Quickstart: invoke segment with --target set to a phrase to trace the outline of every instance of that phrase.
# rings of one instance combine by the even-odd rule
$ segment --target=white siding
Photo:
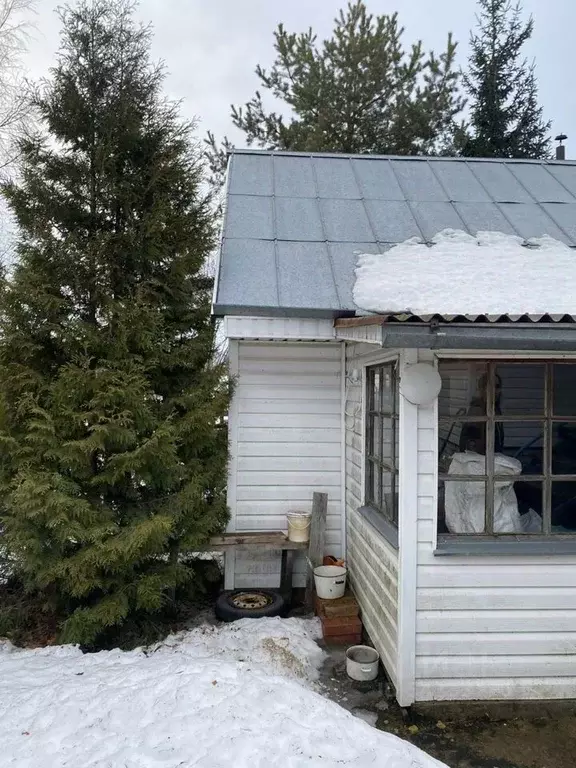
[[[566,698],[576,698],[576,556],[539,557],[488,556],[482,557],[435,557],[437,484],[436,465],[438,434],[436,408],[431,406],[418,408],[418,523],[417,611],[416,624],[416,700]],[[418,356],[421,361],[433,362],[433,352],[424,351]]]
[[[352,378],[352,370],[361,373],[366,362],[374,358],[374,348],[363,344],[347,345],[346,365],[347,375],[345,401],[346,447],[346,483],[347,561],[351,585],[360,605],[363,623],[372,641],[380,654],[387,672],[394,684],[398,684],[398,553],[368,521],[358,514],[357,509],[363,505],[363,420],[363,382]],[[379,350],[380,359],[383,353]]]
[[[341,556],[343,518],[342,489],[342,445],[343,441],[341,375],[342,360],[341,345],[337,343],[242,342],[238,342],[237,381],[231,415],[232,454],[229,502],[232,514],[229,530],[286,530],[286,512],[295,509],[310,510],[313,491],[327,492],[329,498],[326,541],[329,552]],[[246,552],[237,552],[235,559],[234,587],[277,587],[279,583],[280,563],[279,553],[253,555]],[[294,586],[306,585],[303,557],[296,561]]]

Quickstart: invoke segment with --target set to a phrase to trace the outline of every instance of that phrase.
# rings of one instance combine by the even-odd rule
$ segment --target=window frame
[[[442,417],[438,411],[437,423],[439,431],[441,424],[461,425],[469,423],[485,424],[486,460],[486,471],[484,475],[450,475],[437,469],[438,484],[457,481],[483,481],[485,485],[486,512],[484,533],[438,533],[438,539],[447,542],[466,541],[480,543],[509,541],[520,542],[544,542],[567,541],[576,544],[576,533],[552,533],[552,482],[574,482],[576,487],[576,474],[554,474],[553,469],[553,445],[554,425],[560,423],[576,424],[576,414],[571,416],[558,415],[554,414],[554,366],[566,364],[576,366],[576,358],[530,357],[474,357],[451,355],[443,355],[437,359],[439,370],[443,362],[478,362],[487,365],[486,415]],[[510,481],[510,476],[496,474],[494,470],[495,434],[497,423],[508,424],[512,422],[527,423],[539,423],[543,425],[542,473],[522,474],[522,480],[542,482],[543,503],[542,508],[542,530],[538,532],[519,533],[515,532],[497,532],[493,531],[494,513],[494,484],[499,481]],[[496,413],[496,370],[499,365],[544,365],[543,411],[539,413],[517,414]],[[438,431],[437,464],[439,460],[440,435]]]
[[[399,360],[394,358],[365,365],[365,376],[364,395],[365,399],[364,416],[364,502],[366,507],[381,516],[394,531],[398,531],[399,501],[399,456]],[[380,420],[380,435],[383,436],[383,423],[386,418],[390,420],[392,433],[391,437],[392,455],[390,459],[375,455],[371,451],[373,437],[372,424],[375,418]],[[386,370],[390,371],[392,385],[391,390],[391,406],[387,409],[383,404],[383,389],[381,385],[378,407],[373,408],[374,394],[372,388],[375,381],[375,373],[378,372],[381,377]],[[391,506],[382,503],[385,473],[391,476]],[[370,476],[371,471],[377,472],[380,502],[372,498]],[[384,443],[380,437],[380,447]]]

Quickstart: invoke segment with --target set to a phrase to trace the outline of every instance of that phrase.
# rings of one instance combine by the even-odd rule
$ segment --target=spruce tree
[[[213,216],[201,191],[202,171],[191,125],[180,122],[177,106],[162,98],[163,70],[149,61],[151,31],[136,24],[131,0],[85,0],[60,12],[63,30],[58,62],[34,99],[44,134],[22,142],[21,179],[3,190],[20,227],[17,265],[4,283],[0,335],[0,489],[3,501],[2,520],[7,546],[28,589],[42,591],[64,612],[62,639],[86,643],[136,613],[157,612],[191,574],[182,557],[226,525],[227,513],[225,501],[227,384],[222,367],[214,363],[214,328],[210,319],[211,281],[203,266],[214,241]]]
[[[372,16],[362,0],[354,0],[336,18],[332,36],[320,44],[312,29],[300,34],[288,32],[281,23],[274,34],[276,58],[270,70],[257,66],[256,73],[263,89],[278,102],[278,111],[268,111],[260,91],[243,107],[232,107],[231,115],[234,126],[244,133],[248,144],[273,149],[322,152],[413,154],[436,154],[451,140],[456,119],[463,107],[463,100],[459,92],[459,73],[455,66],[456,44],[449,34],[446,49],[439,55],[424,52],[421,40],[405,48],[402,40],[404,29],[400,27],[397,14]],[[230,144],[226,139],[220,150],[213,135],[208,135],[209,153],[213,174],[217,180],[222,170]]]
[[[462,154],[469,156],[516,158],[545,158],[550,154],[549,122],[544,121],[542,108],[539,104],[534,64],[522,57],[522,49],[533,33],[533,19],[523,22],[521,4],[512,5],[510,0],[479,0],[478,32],[471,34],[471,52],[468,71],[464,77],[465,88],[469,96],[470,114],[470,135],[463,140]]]

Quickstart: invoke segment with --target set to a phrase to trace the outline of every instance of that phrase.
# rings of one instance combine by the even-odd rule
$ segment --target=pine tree
[[[463,108],[463,100],[459,93],[459,74],[455,66],[456,45],[449,34],[446,50],[439,55],[425,52],[420,40],[406,49],[402,42],[404,29],[399,26],[397,14],[372,16],[362,0],[356,0],[336,17],[332,37],[319,44],[313,29],[301,34],[288,33],[281,23],[274,34],[276,58],[270,72],[258,65],[256,72],[262,86],[278,103],[278,111],[267,111],[260,91],[243,107],[232,107],[232,123],[245,134],[248,145],[277,149],[322,152],[416,154],[435,154],[450,139],[456,118]],[[209,155],[214,175],[218,180],[230,145],[225,139],[223,148],[219,149],[213,135],[208,135]]]
[[[479,0],[478,32],[471,35],[471,52],[468,71],[464,78],[465,87],[469,96],[471,133],[463,142],[462,154],[469,156],[517,158],[544,158],[549,155],[550,143],[549,133],[550,123],[543,120],[543,108],[539,106],[534,64],[522,58],[523,45],[532,37],[533,19],[523,22],[521,4],[512,5],[510,0]]]
[[[177,106],[162,97],[163,70],[149,61],[150,31],[135,24],[131,0],[83,0],[61,12],[63,31],[59,60],[35,98],[45,134],[22,142],[21,182],[8,184],[4,191],[20,227],[17,266],[4,284],[0,333],[0,484],[5,541],[28,588],[45,592],[65,614],[62,639],[86,643],[138,612],[157,612],[191,573],[181,556],[224,527],[227,517],[224,491],[227,448],[225,425],[228,389],[223,369],[213,362],[214,329],[210,319],[211,282],[203,267],[213,242],[213,214],[201,191],[202,173],[191,125],[180,123]]]

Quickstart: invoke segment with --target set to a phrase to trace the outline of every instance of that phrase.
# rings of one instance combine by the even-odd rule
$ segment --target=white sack
[[[484,482],[468,481],[446,481],[445,486],[445,521],[450,533],[485,533],[485,513],[486,503]],[[523,527],[513,484],[522,471],[522,464],[516,459],[497,453],[494,458],[496,475],[510,475],[510,481],[496,481],[494,491],[494,533],[519,533],[523,531]],[[448,471],[448,475],[485,475],[485,456],[472,452],[454,453]]]

